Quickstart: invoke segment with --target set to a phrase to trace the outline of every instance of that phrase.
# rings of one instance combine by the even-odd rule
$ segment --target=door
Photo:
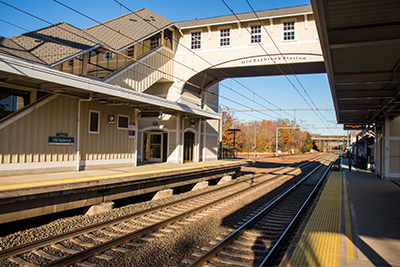
[[[183,161],[186,162],[193,162],[194,148],[194,143],[195,135],[193,132],[187,131],[184,135],[184,157]]]
[[[153,162],[162,162],[162,152],[163,142],[162,133],[150,133],[148,137],[148,142],[149,146],[148,151],[148,161]]]

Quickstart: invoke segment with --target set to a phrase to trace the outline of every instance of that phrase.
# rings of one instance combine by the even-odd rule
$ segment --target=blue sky
[[[118,0],[132,10],[136,10],[144,7],[174,22],[232,14],[221,0],[204,0],[200,1],[186,0]],[[284,77],[260,77],[258,78],[242,78],[237,80],[244,84],[269,101],[281,108],[310,108],[308,106]],[[20,0],[16,1],[2,0],[45,20],[54,23],[64,21],[81,29],[97,23],[67,9],[59,4],[51,0]],[[105,21],[129,12],[113,0],[58,0],[99,21]],[[333,108],[333,104],[326,74],[316,74],[314,75],[298,75],[299,79],[318,108]],[[331,122],[336,122],[334,111],[321,111],[324,118],[323,124],[312,111],[296,111],[297,121],[302,121],[304,125],[313,125],[315,129],[309,128],[309,132],[318,133],[343,135],[343,130],[325,129],[318,129],[325,126],[342,128]],[[17,25],[30,31],[49,26],[44,22],[38,20],[0,3],[0,19]],[[248,0],[255,10],[264,10],[308,4],[310,0]],[[263,105],[261,106],[243,99],[222,86],[220,94],[240,102],[255,109],[261,109],[266,107],[275,108],[262,100],[255,100]],[[0,36],[9,37],[23,33],[26,31],[0,21]],[[224,0],[236,13],[252,12],[245,0]],[[267,115],[256,112],[238,113],[234,115],[239,119],[245,121],[251,121],[263,119],[271,119]],[[249,92],[230,79],[221,82],[227,86],[251,97]],[[233,109],[246,109],[221,98],[220,104],[228,106]],[[293,110],[288,113],[293,114]],[[302,91],[301,87],[297,87]],[[276,114],[271,114],[276,117]]]

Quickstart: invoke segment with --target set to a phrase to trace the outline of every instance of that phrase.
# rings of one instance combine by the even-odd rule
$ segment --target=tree
[[[222,113],[222,143],[223,151],[224,151],[232,155],[233,155],[234,151],[235,151],[234,146],[234,133],[227,130],[231,129],[235,129],[234,128],[240,129],[240,126],[244,127],[243,126],[233,115],[234,114],[228,110]],[[235,135],[235,143],[236,151],[241,151],[241,148],[243,144],[243,133],[241,132],[236,132]]]
[[[310,152],[313,147],[313,142],[310,133],[306,131],[306,132],[303,133],[302,144],[300,151],[303,153]]]

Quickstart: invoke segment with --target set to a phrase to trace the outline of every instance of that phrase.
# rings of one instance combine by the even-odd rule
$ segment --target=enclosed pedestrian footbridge
[[[200,94],[202,90],[206,90],[211,86],[224,79],[230,78],[302,74],[319,73],[325,73],[324,61],[319,42],[313,14],[310,6],[301,6],[284,9],[286,14],[282,17],[282,9],[257,12],[257,16],[253,13],[225,16],[176,23],[182,33],[182,42],[184,46],[190,46],[193,50],[177,49],[177,59],[192,67],[192,70],[182,69],[182,73],[185,78],[184,90]]]

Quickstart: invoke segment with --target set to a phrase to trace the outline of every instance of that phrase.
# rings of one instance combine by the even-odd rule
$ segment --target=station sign
[[[69,137],[55,136],[52,136],[48,137],[48,144],[51,145],[74,145],[74,137]]]
[[[142,118],[155,117],[160,117],[162,113],[160,112],[162,111],[142,111],[140,114],[140,115]]]
[[[361,130],[366,129],[366,124],[344,124],[343,127],[344,130]]]

